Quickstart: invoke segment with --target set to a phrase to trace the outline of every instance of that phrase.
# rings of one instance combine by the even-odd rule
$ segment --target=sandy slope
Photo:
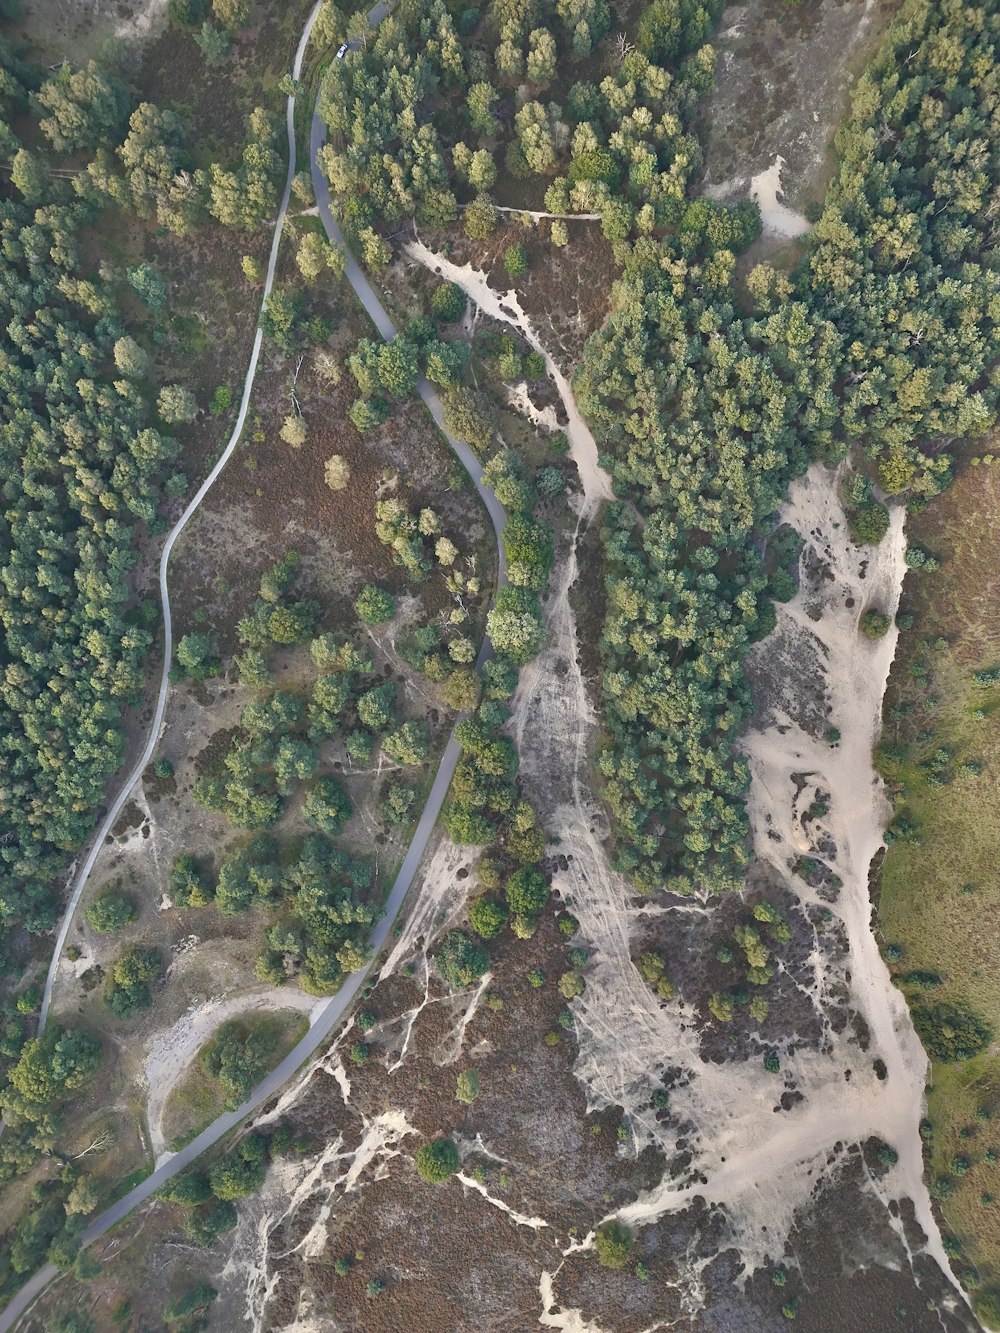
[[[490,286],[486,274],[470,265],[459,266],[432,251],[418,240],[405,246],[408,254],[433,272],[461,287],[483,313],[518,330],[533,349],[544,357],[548,373],[559,393],[568,421],[566,430],[571,456],[578,469],[584,493],[585,510],[589,513],[603,500],[611,499],[613,495],[609,476],[599,464],[597,445],[577,406],[568,382],[546,347],[542,343],[520,304],[515,289],[500,294]]]
[[[747,1272],[778,1256],[796,1221],[849,1145],[876,1134],[897,1148],[900,1163],[875,1187],[886,1201],[911,1198],[931,1255],[945,1272],[949,1270],[922,1176],[919,1135],[926,1061],[900,995],[892,987],[869,926],[868,867],[880,843],[887,807],[870,763],[896,634],[872,644],[857,632],[858,618],[869,603],[894,613],[904,570],[903,513],[898,508],[881,548],[858,550],[849,541],[833,474],[818,466],[794,486],[782,517],[804,535],[807,555],[825,565],[788,605],[780,608],[777,635],[758,648],[780,678],[779,703],[745,742],[754,775],[749,807],[757,853],[769,860],[805,903],[816,894],[789,870],[804,849],[824,860],[804,839],[798,813],[817,788],[831,793],[825,831],[837,845],[825,862],[844,882],[833,912],[842,921],[850,951],[845,961],[827,955],[818,936],[814,1003],[822,1015],[842,986],[872,1031],[869,1051],[862,1052],[852,1035],[828,1029],[825,1050],[805,1050],[782,1061],[804,1100],[777,1116],[775,1083],[758,1062],[717,1064],[702,1059],[694,1016],[679,1005],[660,1006],[630,963],[631,942],[644,909],[607,863],[602,845],[603,817],[587,788],[586,748],[594,720],[575,656],[575,627],[568,594],[577,570],[572,552],[562,567],[548,611],[549,639],[541,655],[522,674],[513,723],[529,793],[546,808],[549,840],[574,856],[553,887],[568,899],[595,954],[585,994],[574,1004],[580,1040],[577,1072],[594,1105],[623,1105],[638,1146],[655,1141],[670,1155],[677,1135],[657,1124],[649,1109],[649,1094],[666,1065],[685,1070],[670,1104],[695,1131],[687,1136],[695,1156],[690,1170],[676,1181],[668,1177],[620,1214],[638,1226],[701,1198],[724,1207]],[[800,727],[792,715],[804,711],[798,694],[818,687],[825,693],[830,723],[843,733],[837,749]],[[694,901],[666,909],[712,913],[712,904]],[[809,789],[800,797],[791,774],[809,773]],[[872,1066],[883,1059],[888,1074],[880,1082]],[[552,783],[561,763],[566,781]]]

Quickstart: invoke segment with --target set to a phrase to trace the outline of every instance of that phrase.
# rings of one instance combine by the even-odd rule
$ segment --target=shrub
[[[159,1196],[166,1201],[188,1207],[193,1207],[207,1202],[212,1196],[211,1187],[207,1176],[201,1173],[188,1173],[178,1176],[164,1185],[159,1192]]]
[[[213,1193],[221,1200],[233,1200],[247,1196],[257,1191],[263,1183],[266,1172],[266,1143],[259,1134],[249,1134],[229,1153],[210,1168],[209,1177]]]
[[[595,1239],[595,1246],[600,1264],[604,1267],[612,1269],[621,1269],[627,1264],[633,1245],[633,1236],[628,1227],[614,1219],[598,1228]]]
[[[183,1229],[186,1236],[194,1243],[201,1246],[208,1246],[214,1243],[218,1236],[236,1226],[237,1216],[235,1205],[229,1200],[220,1200],[210,1208],[192,1213],[185,1221]]]
[[[562,494],[566,488],[566,481],[565,476],[559,468],[552,466],[546,466],[539,469],[535,475],[535,487],[538,495],[544,498],[550,498]]]
[[[577,997],[583,993],[586,987],[584,979],[578,971],[573,970],[564,972],[561,976],[558,985],[559,992],[565,999],[570,1000]]]
[[[527,256],[524,246],[519,243],[513,243],[506,251],[504,257],[504,266],[509,277],[515,280],[526,273],[528,266]]]
[[[335,492],[346,489],[350,482],[351,476],[350,465],[342,455],[334,454],[327,461],[324,468],[324,479],[327,486]]]
[[[359,398],[353,402],[348,412],[348,416],[358,431],[362,433],[373,428],[386,420],[390,413],[390,408],[388,403],[380,397],[373,397],[369,399]]]
[[[321,777],[313,785],[308,792],[302,807],[303,816],[307,823],[330,836],[337,836],[352,814],[352,804],[340,784],[333,777]]]
[[[209,407],[210,413],[214,415],[221,415],[229,408],[232,402],[232,389],[227,385],[220,385],[216,389]]]
[[[415,1165],[424,1179],[431,1183],[442,1183],[459,1170],[460,1161],[456,1145],[449,1139],[442,1136],[419,1148],[415,1158]]]
[[[349,1054],[350,1061],[356,1065],[362,1065],[368,1060],[370,1053],[370,1047],[365,1043],[352,1043]]]
[[[105,1001],[118,1018],[130,1018],[152,1002],[148,983],[162,971],[162,959],[158,949],[135,947],[124,952],[112,965],[108,985],[105,992]]]
[[[882,541],[888,529],[889,523],[889,513],[887,507],[874,499],[856,507],[848,513],[848,525],[851,537],[855,543],[877,545]]]
[[[435,288],[431,295],[430,306],[435,319],[443,323],[453,323],[461,319],[465,312],[467,305],[467,298],[461,287],[451,282],[445,282]]]
[[[483,939],[492,939],[501,931],[508,918],[507,908],[494,898],[480,897],[470,905],[468,915],[471,928]]]
[[[871,640],[878,640],[886,634],[892,622],[889,616],[873,608],[869,608],[862,614],[859,627],[863,635]]]
[[[93,929],[102,933],[116,932],[135,919],[136,909],[134,902],[128,895],[114,890],[110,890],[102,894],[92,902],[85,912],[85,917]]]
[[[411,810],[417,795],[415,789],[400,783],[393,783],[387,788],[379,806],[380,812],[389,823],[400,827],[410,822],[412,818]]]
[[[463,1072],[458,1075],[456,1087],[456,1099],[463,1103],[470,1104],[478,1097],[480,1091],[480,1081],[478,1073],[474,1068]]]
[[[355,608],[361,620],[366,624],[384,623],[392,619],[395,613],[395,602],[391,594],[375,585],[368,584],[364,587],[355,602]]]
[[[549,898],[549,889],[540,873],[532,867],[528,866],[521,869],[511,876],[505,888],[505,895],[511,911],[519,915],[532,916],[541,911]]]
[[[493,234],[496,226],[496,211],[491,201],[484,195],[480,195],[466,208],[464,216],[464,227],[467,235],[473,239],[484,240]]]
[[[435,958],[440,975],[453,989],[467,986],[482,977],[489,968],[489,958],[485,949],[478,945],[463,931],[452,929],[445,938]]]
[[[290,414],[285,417],[279,433],[282,439],[292,447],[299,448],[306,442],[308,432],[304,418],[299,414]]]
[[[940,1061],[964,1061],[972,1058],[989,1044],[992,1034],[985,1022],[965,1008],[943,1002],[932,1006],[914,1008],[914,1024],[925,1048],[932,1059]]]
[[[157,399],[157,409],[164,422],[175,424],[189,423],[196,418],[198,410],[196,401],[189,389],[179,385],[165,385],[160,389]]]
[[[163,1320],[168,1325],[182,1323],[187,1327],[192,1327],[192,1317],[198,1314],[204,1314],[209,1306],[219,1294],[215,1288],[206,1283],[201,1283],[189,1289],[163,1309]]]
[[[209,1074],[218,1080],[223,1090],[226,1110],[235,1110],[248,1098],[254,1086],[265,1073],[276,1044],[268,1029],[249,1032],[239,1020],[229,1020],[220,1026],[214,1039],[201,1058]]]
[[[208,634],[192,633],[182,637],[178,643],[175,656],[178,666],[184,674],[197,681],[203,681],[208,678],[219,674],[220,668],[219,660],[212,652],[212,639]]]

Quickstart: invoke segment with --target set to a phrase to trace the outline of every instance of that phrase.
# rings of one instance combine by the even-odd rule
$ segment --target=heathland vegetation
[[[50,1023],[42,1039],[28,1040],[41,989],[22,980],[52,944],[37,938],[52,929],[62,903],[67,865],[91,833],[108,778],[123,761],[131,710],[141,704],[160,611],[154,597],[136,592],[135,566],[154,560],[161,539],[231,414],[231,388],[203,395],[204,376],[238,351],[252,319],[235,298],[216,347],[217,310],[187,315],[189,274],[203,269],[206,247],[225,269],[222,226],[248,233],[242,242],[257,250],[256,232],[274,212],[284,171],[277,118],[246,95],[264,101],[260,53],[252,48],[233,89],[237,112],[205,150],[180,89],[169,107],[147,95],[157,76],[112,40],[98,62],[54,64],[13,34],[20,6],[6,5],[2,13],[0,119],[4,164],[0,219],[2,328],[0,439],[4,462],[0,595],[0,769],[0,972],[18,999],[4,1008],[0,1067],[5,1128],[0,1148],[2,1182],[59,1152],[70,1131],[63,1104],[98,1070],[102,1044],[90,1034]],[[7,1292],[43,1258],[48,1244],[73,1261],[66,1237],[86,1210],[71,1187],[79,1169],[64,1161],[63,1189],[50,1181],[15,1228],[26,1244],[4,1247],[0,1291]],[[152,984],[167,962],[155,949],[128,946],[107,965],[104,997],[115,1016],[130,1019],[152,1000]],[[114,934],[134,919],[137,904],[127,895],[110,893],[95,901],[87,917],[94,930]],[[183,658],[195,674],[212,669],[194,635]],[[251,13],[236,5],[218,23],[236,34]]]
[[[986,433],[996,417],[997,19],[992,2],[907,0],[856,93],[837,142],[837,174],[793,273],[743,259],[761,230],[754,204],[716,205],[695,192],[702,159],[693,116],[712,79],[720,0],[656,0],[638,15],[633,40],[615,36],[606,0],[498,0],[462,11],[439,0],[402,0],[376,31],[325,72],[320,103],[330,134],[321,158],[350,240],[372,270],[388,266],[395,236],[411,221],[444,243],[450,227],[498,255],[511,284],[524,278],[529,254],[494,202],[507,193],[555,215],[540,230],[560,249],[574,215],[599,228],[618,266],[607,323],[589,340],[574,384],[618,496],[602,516],[606,606],[599,683],[605,742],[595,761],[615,826],[617,863],[642,891],[736,887],[747,863],[746,766],[732,745],[751,708],[742,668],[749,645],[774,625],[773,600],[793,595],[795,548],[773,526],[787,483],[813,460],[855,462],[844,492],[855,540],[878,542],[892,494],[916,510],[950,483],[955,443]],[[183,238],[217,223],[251,237],[274,208],[281,161],[274,120],[256,107],[224,162],[199,154],[179,113],[134,96],[123,69],[93,63],[44,72],[4,43],[0,112],[10,184],[0,201],[4,486],[2,565],[0,925],[40,933],[53,925],[65,863],[90,834],[106,781],[124,756],[124,710],[140,702],[158,608],[134,593],[128,572],[189,482],[177,459],[205,403],[160,356],[170,336],[166,278],[151,262],[94,258],[110,217]],[[288,595],[295,567],[271,569],[241,624],[240,682],[253,692],[233,743],[197,784],[196,799],[239,831],[211,875],[189,854],[177,860],[170,889],[179,907],[272,913],[258,975],[327,994],[359,963],[378,902],[371,858],[339,842],[353,810],[342,784],[319,766],[318,746],[336,736],[350,762],[396,766],[378,817],[404,826],[417,810],[414,770],[430,752],[426,725],[399,713],[391,681],[377,679],[354,634],[315,634],[316,606]],[[562,483],[528,473],[501,451],[465,354],[441,329],[463,315],[462,295],[446,285],[402,340],[388,348],[361,338],[346,361],[358,391],[349,418],[360,433],[374,430],[425,374],[442,389],[447,425],[478,449],[510,518],[504,540],[510,577],[488,618],[496,655],[479,684],[465,615],[414,626],[398,650],[465,718],[457,733],[463,752],[443,822],[454,840],[484,848],[468,927],[446,935],[436,965],[448,985],[469,985],[490,965],[486,944],[505,928],[530,936],[548,899],[539,817],[518,791],[514,747],[503,729],[518,670],[538,651],[553,541],[535,508]],[[2,1170],[8,1178],[53,1150],[61,1105],[98,1068],[99,1043],[55,1025],[33,1042],[15,1009],[5,1015]],[[397,495],[380,500],[377,535],[412,580],[440,572],[457,613],[480,589],[433,513]],[[10,1231],[0,1289],[8,1291],[45,1256],[72,1263],[82,1193],[69,1163]],[[208,1243],[235,1221],[233,1201],[260,1185],[269,1148],[253,1134],[210,1172],[171,1185],[193,1242]],[[935,968],[921,963],[904,982],[921,993],[916,1019],[933,1055],[970,1064],[988,1037],[989,1019],[933,996]],[[211,67],[223,61],[249,6],[172,0],[171,11]],[[276,289],[261,320],[270,345],[283,352],[326,341],[331,329],[291,287]],[[149,1001],[162,958],[128,946],[112,966],[105,999],[125,1019]],[[211,1072],[235,1099],[261,1062],[240,1034],[212,1055]],[[314,672],[307,698],[276,685],[269,655],[310,642]],[[178,644],[177,673],[203,684],[220,668],[211,636],[194,629]],[[337,266],[337,257],[303,226],[295,263],[304,280]],[[735,937],[753,984],[768,979],[768,946],[749,920]],[[128,897],[104,895],[89,908],[93,929],[112,934],[130,921]],[[945,782],[959,759],[946,739],[918,758],[923,782]],[[371,584],[355,604],[364,625],[388,624],[396,602]],[[440,1140],[426,1148],[425,1175],[441,1181],[458,1163]],[[632,1237],[605,1227],[600,1248],[610,1267],[626,1261]],[[296,408],[280,430],[287,448],[302,448],[309,428]],[[670,988],[662,958],[644,955],[643,974],[665,999]],[[512,345],[501,350],[502,374],[539,373]],[[337,454],[327,462],[330,489],[350,488],[350,466]],[[576,966],[559,983],[567,1001],[585,984]],[[891,835],[905,842],[915,824],[902,812]],[[327,4],[324,44],[344,25]],[[933,569],[935,555],[916,547],[910,563]],[[256,282],[260,260],[248,253],[242,270]],[[964,1178],[974,1163],[964,1150],[953,1173]]]
[[[962,1282],[976,1295],[1000,1282],[1000,1240],[994,1199],[1000,1196],[1000,1067],[992,1044],[1000,1026],[1000,993],[994,961],[996,940],[988,926],[1000,903],[993,867],[999,829],[994,786],[1000,754],[996,642],[992,610],[1000,585],[991,536],[1000,499],[996,462],[966,457],[951,490],[911,521],[910,537],[941,560],[939,571],[916,569],[907,575],[901,620],[902,633],[886,700],[883,740],[876,755],[895,807],[880,875],[879,920],[885,958],[909,1002],[932,1064],[924,1135],[929,1181],[945,1220],[945,1241]]]

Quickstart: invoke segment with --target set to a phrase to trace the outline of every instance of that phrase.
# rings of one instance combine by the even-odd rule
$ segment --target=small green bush
[[[474,932],[484,939],[491,939],[500,933],[508,918],[509,913],[505,905],[495,899],[487,897],[477,898],[470,906],[468,913],[469,923]]]
[[[523,245],[519,243],[513,243],[506,251],[504,257],[504,266],[509,277],[515,280],[526,274],[528,266],[527,254]]]
[[[913,1011],[915,1027],[931,1059],[942,1061],[963,1061],[971,1059],[988,1045],[992,1037],[991,1030],[984,1021],[967,1009],[946,1003],[941,1003],[931,1006],[915,1006]]]
[[[361,591],[355,602],[355,608],[360,619],[366,624],[384,623],[392,619],[395,613],[395,601],[389,593],[375,585],[368,584]]]
[[[133,899],[126,894],[113,890],[109,890],[97,897],[85,911],[86,919],[93,929],[101,933],[112,933],[118,931],[136,918],[136,908]]]
[[[419,1149],[415,1157],[415,1165],[424,1179],[431,1183],[442,1183],[459,1170],[460,1160],[456,1146],[449,1138],[439,1137]]]
[[[859,627],[863,635],[873,641],[884,637],[892,624],[891,617],[873,608],[869,608],[862,614]]]
[[[436,320],[443,323],[453,323],[461,319],[465,312],[467,305],[467,299],[465,293],[456,283],[446,282],[435,288],[431,295],[430,303],[432,312]]]
[[[478,945],[463,931],[455,930],[449,932],[435,956],[435,961],[442,978],[455,989],[472,984],[485,974],[489,967],[489,957],[485,949]]]
[[[887,507],[874,499],[857,507],[848,512],[848,526],[852,540],[857,544],[879,545],[886,533],[889,525],[889,513]]]
[[[608,1269],[621,1269],[628,1263],[633,1245],[633,1237],[629,1228],[617,1220],[611,1220],[598,1228],[595,1239],[595,1246],[600,1264]]]
[[[480,1093],[480,1081],[478,1073],[475,1069],[469,1069],[459,1074],[456,1083],[456,1099],[465,1104],[472,1104]]]

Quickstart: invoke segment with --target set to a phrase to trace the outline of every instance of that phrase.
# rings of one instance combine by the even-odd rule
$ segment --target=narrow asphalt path
[[[357,997],[388,937],[432,836],[461,752],[453,731],[448,741],[417,828],[369,942],[371,961],[364,970],[354,973],[318,1013],[302,1039],[237,1110],[222,1115],[174,1155],[165,1158],[147,1178],[89,1223],[81,1239],[84,1247],[95,1242],[277,1092],[328,1038]],[[158,696],[147,744],[96,834],[89,854],[80,870],[61,925],[45,990],[41,1026],[47,1017],[58,962],[76,908],[105,839],[155,750],[165,710],[172,648],[172,630],[167,574],[173,546],[233,453],[247,416],[263,336],[258,328],[244,387],[238,419],[223,453],[169,535],[161,557],[159,575],[164,618],[164,659]],[[345,242],[331,211],[329,187],[316,162],[316,153],[323,142],[326,128],[318,114],[313,115],[310,138],[312,177],[320,215],[329,238],[345,251],[347,278],[382,337],[391,341],[398,332]],[[418,387],[421,398],[472,479],[493,523],[498,544],[498,586],[505,580],[506,568],[501,536],[505,520],[503,509],[493,492],[482,483],[482,466],[467,444],[444,432],[440,400],[431,385],[422,380]],[[265,299],[271,290],[295,164],[294,97],[289,97],[286,115],[289,158],[285,187],[275,227],[264,290]],[[9,1331],[59,1272],[53,1264],[46,1264],[19,1290],[0,1315],[0,1333]],[[305,26],[294,58],[293,77],[299,79],[305,50],[320,6],[317,2]],[[485,636],[475,667],[480,673],[494,651]],[[387,7],[380,3],[369,16],[375,23],[386,15]]]
[[[233,430],[221,455],[168,535],[159,561],[159,585],[164,627],[163,661],[153,717],[146,745],[92,839],[88,853],[78,872],[60,926],[47,974],[39,1018],[39,1034],[44,1030],[48,1017],[54,984],[63,950],[73,918],[95,863],[131,792],[149,763],[158,742],[169,691],[169,673],[172,659],[173,631],[168,581],[169,562],[176,543],[233,454],[245,425],[264,335],[258,325],[245,379],[239,411]],[[294,98],[289,96],[286,113],[289,162],[283,194],[277,216],[263,289],[262,308],[272,289],[283,226],[287,212],[295,166]],[[300,77],[305,50],[320,7],[317,1],[307,20],[294,58],[293,77]]]

